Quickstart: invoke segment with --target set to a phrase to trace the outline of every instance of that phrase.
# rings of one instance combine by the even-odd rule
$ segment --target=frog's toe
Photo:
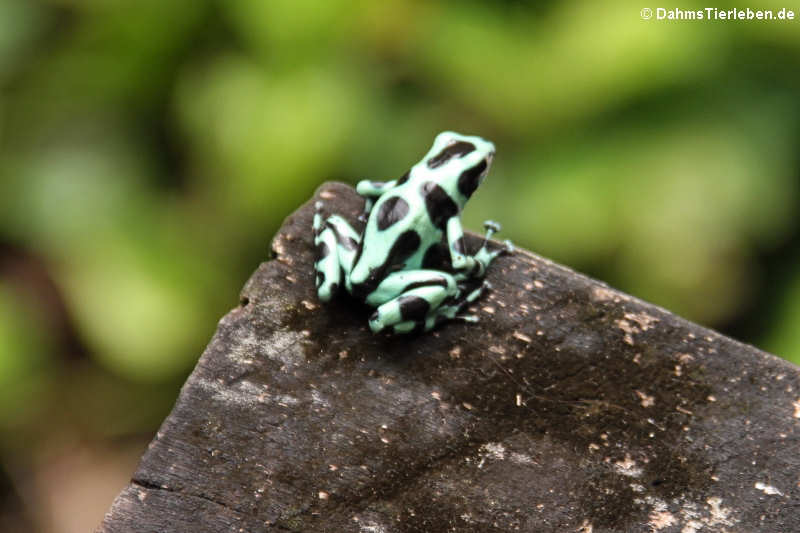
[[[494,250],[490,252],[490,260],[492,261],[504,253],[508,251],[507,250],[504,246],[503,248],[494,249]]]
[[[470,303],[476,300],[483,294],[486,289],[491,289],[491,285],[488,281],[484,280],[479,286],[464,296],[459,307],[464,307]]]
[[[328,284],[325,283],[324,273],[318,271],[317,280],[317,292],[319,300],[324,303],[330,302],[335,294],[338,292],[339,285],[335,282]]]
[[[515,250],[515,248],[511,241],[506,240],[503,247],[494,250],[489,253],[490,261],[492,261],[501,255],[508,253],[513,253]]]
[[[461,320],[465,322],[475,323],[479,322],[479,317],[475,315],[456,315],[454,318],[458,320]]]
[[[484,221],[483,225],[486,231],[490,231],[494,233],[501,231],[502,227],[500,223],[492,220],[488,220]]]
[[[376,310],[370,317],[368,322],[370,328],[373,333],[378,333],[384,329],[385,325],[380,316],[380,312]]]

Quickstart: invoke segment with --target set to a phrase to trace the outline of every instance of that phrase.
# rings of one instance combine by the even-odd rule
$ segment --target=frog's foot
[[[501,226],[498,222],[490,220],[484,221],[484,227],[486,230],[486,234],[482,246],[475,255],[474,258],[482,263],[487,267],[498,256],[504,253],[511,253],[514,251],[514,247],[510,240],[505,240],[505,247],[495,250],[489,251],[488,246],[489,241],[493,235],[501,230]]]
[[[315,268],[316,274],[316,285],[318,297],[323,302],[329,302],[337,292],[341,284],[341,270],[336,249],[336,237],[334,233],[328,229],[318,230],[316,220],[315,221],[315,233],[317,233],[315,238],[316,256]]]
[[[313,223],[313,227],[315,236],[314,241],[316,248],[316,260],[315,264],[317,293],[319,298],[322,302],[328,302],[333,298],[341,287],[342,275],[349,275],[359,244],[359,236],[346,220],[336,215],[323,219],[321,211],[322,203],[317,201]]]
[[[452,320],[459,320],[470,323],[475,323],[479,322],[479,318],[475,315],[462,315],[456,314],[459,306],[443,306],[434,311],[429,313],[425,320],[413,321],[405,321],[392,325],[391,328],[393,334],[402,334],[426,332],[431,330],[439,325]]]
[[[466,306],[479,298],[491,285],[487,280],[466,294],[459,293],[443,299],[441,295],[451,293],[443,286],[433,286],[421,287],[408,291],[378,307],[370,319],[369,324],[373,332],[377,333],[390,327],[393,334],[403,334],[415,332],[430,331],[440,324],[452,320],[460,320],[466,322],[475,323],[479,321],[479,316],[460,313]]]
[[[457,299],[456,303],[459,307],[459,311],[462,308],[478,299],[487,289],[491,289],[492,287],[491,282],[484,280],[478,287],[472,290],[462,297]]]
[[[314,203],[315,209],[315,213],[313,219],[313,229],[315,237],[319,236],[320,232],[322,231],[323,225],[322,211],[323,205],[322,201],[318,201]]]
[[[456,291],[454,284],[447,284],[443,286],[435,282],[421,286],[405,291],[398,296],[389,300],[378,307],[369,320],[370,328],[375,334],[391,326],[396,333],[407,333],[415,328],[408,328],[408,323],[415,324],[424,323],[432,309],[437,309],[445,298]],[[437,278],[442,279],[441,274]]]
[[[401,271],[390,274],[380,284],[366,299],[366,303],[377,308],[370,318],[369,325],[372,331],[377,333],[389,328],[395,333],[406,333],[416,330],[427,330],[432,328],[436,310],[445,303],[458,300],[461,293],[455,278],[451,274],[435,270],[420,269],[416,270]]]
[[[424,326],[424,323],[421,321],[404,321],[399,323],[398,323],[391,326],[391,332],[396,335],[399,334],[406,334],[419,332],[423,331],[427,331]]]
[[[478,287],[472,290],[465,295],[456,297],[452,303],[441,306],[437,309],[430,312],[424,325],[424,330],[427,331],[440,324],[449,320],[460,320],[464,322],[473,323],[479,322],[479,316],[470,314],[461,314],[461,311],[469,304],[475,301],[483,294],[486,289],[491,289],[491,285],[488,281],[484,281]]]
[[[491,238],[493,234],[499,232],[502,228],[501,224],[495,221],[491,220],[486,220],[483,224],[486,231],[485,241],[487,241]]]

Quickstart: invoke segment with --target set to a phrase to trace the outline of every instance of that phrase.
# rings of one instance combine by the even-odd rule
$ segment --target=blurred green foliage
[[[278,225],[323,181],[397,178],[425,152],[437,131],[448,129],[487,136],[499,147],[495,167],[466,212],[467,225],[477,229],[485,217],[503,221],[504,237],[699,322],[722,329],[800,363],[800,226],[798,219],[800,40],[796,22],[671,22],[640,19],[641,3],[478,1],[192,0],[0,0],[0,377],[0,450],[19,451],[19,435],[38,435],[57,426],[104,437],[151,430],[168,408],[183,375],[189,370],[249,273],[269,255],[269,242]]]

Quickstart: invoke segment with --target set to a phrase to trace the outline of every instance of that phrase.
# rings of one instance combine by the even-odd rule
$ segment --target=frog
[[[463,314],[462,310],[481,296],[491,285],[485,278],[488,267],[501,254],[514,252],[514,245],[507,240],[501,248],[489,249],[490,238],[501,229],[499,223],[489,220],[484,223],[486,233],[480,248],[473,254],[468,254],[460,215],[466,204],[484,180],[495,156],[495,144],[476,135],[464,135],[446,130],[436,136],[432,146],[422,159],[398,179],[387,181],[362,180],[356,184],[356,192],[365,199],[363,212],[359,218],[366,225],[358,232],[341,214],[324,215],[324,202],[316,201],[313,219],[314,244],[316,249],[315,273],[318,299],[325,304],[343,290],[375,310],[367,322],[373,333],[404,334],[429,331],[449,320],[479,321],[475,315]]]

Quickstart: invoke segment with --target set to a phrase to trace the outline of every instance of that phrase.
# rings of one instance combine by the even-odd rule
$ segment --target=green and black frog
[[[493,143],[476,136],[466,136],[451,132],[439,133],[426,156],[399,179],[385,182],[365,180],[357,183],[356,191],[367,199],[362,217],[367,223],[361,234],[339,215],[322,216],[322,202],[317,202],[313,225],[317,250],[316,281],[319,300],[327,302],[343,288],[354,297],[377,309],[368,320],[373,332],[388,331],[399,333],[430,330],[443,321],[455,319],[477,322],[477,316],[459,314],[463,307],[476,300],[490,284],[483,279],[490,264],[500,253],[513,251],[513,245],[507,240],[504,248],[490,251],[487,246],[490,237],[501,228],[497,222],[484,222],[487,233],[481,249],[471,255],[467,252],[459,213],[485,177],[495,154]]]

